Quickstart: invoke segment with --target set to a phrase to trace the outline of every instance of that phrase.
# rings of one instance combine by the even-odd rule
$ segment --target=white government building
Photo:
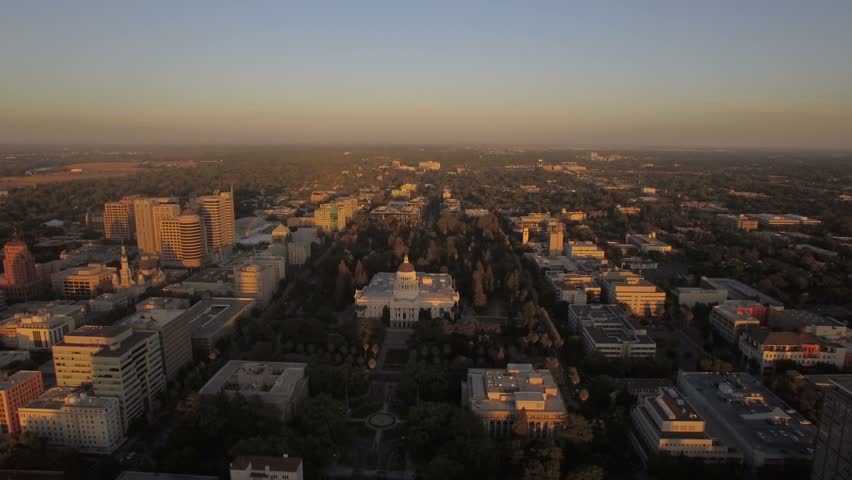
[[[355,292],[355,310],[360,318],[381,318],[384,307],[388,306],[390,313],[390,326],[400,328],[412,328],[419,318],[420,309],[430,309],[433,318],[440,317],[445,313],[453,315],[459,301],[459,295],[453,285],[453,278],[447,274],[429,274],[417,272],[406,256],[396,273],[378,273],[373,276],[370,282],[364,289]]]

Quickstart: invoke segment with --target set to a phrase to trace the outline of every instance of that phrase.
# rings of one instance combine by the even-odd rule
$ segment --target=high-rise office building
[[[549,234],[549,253],[551,256],[556,255],[562,255],[563,251],[564,237],[564,227],[562,223],[556,220],[549,221],[547,226]]]
[[[156,395],[165,388],[166,380],[158,335],[155,331],[135,331],[127,326],[104,326],[86,325],[65,336],[64,340],[53,348],[57,385],[75,387],[85,383],[91,383],[97,396],[119,398],[123,420],[126,427],[134,419],[144,414],[145,410],[151,406]]]
[[[163,264],[179,266],[190,268],[200,268],[204,258],[208,252],[206,238],[206,232],[201,216],[191,212],[184,212],[180,216],[160,221],[160,240],[161,244],[160,259]]]
[[[217,192],[211,195],[199,197],[197,201],[200,215],[205,228],[207,248],[209,252],[219,255],[230,250],[235,243],[235,227],[233,190],[226,192]]]
[[[134,201],[139,198],[135,196],[127,196],[118,201],[104,203],[104,234],[107,239],[114,240],[123,240],[128,241],[135,238],[136,229],[135,220]]]
[[[825,389],[820,418],[813,463],[811,480],[845,480],[852,479],[852,381],[841,376],[830,378],[831,385]]]
[[[3,264],[4,268],[4,276],[0,278],[0,290],[4,291],[8,300],[17,301],[25,301],[30,300],[39,294],[41,287],[36,270],[35,262],[25,242],[14,238],[5,244]]]
[[[140,251],[146,253],[160,253],[162,247],[160,237],[161,221],[177,217],[180,215],[180,207],[174,198],[143,198],[134,200],[133,204],[135,219],[135,226],[138,246]]]

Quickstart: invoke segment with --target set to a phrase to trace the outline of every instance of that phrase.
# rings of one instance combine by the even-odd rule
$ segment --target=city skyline
[[[265,4],[249,8],[223,4],[115,6],[87,3],[47,8],[32,4],[10,5],[0,22],[0,52],[6,74],[0,82],[0,143],[193,144],[388,143],[409,144],[467,143],[572,146],[762,147],[847,149],[852,147],[852,66],[842,59],[852,37],[847,27],[852,8],[847,2],[804,5],[784,2],[687,6],[658,2],[640,7],[547,5],[537,8],[494,3],[403,5],[381,2],[358,5],[288,6]]]

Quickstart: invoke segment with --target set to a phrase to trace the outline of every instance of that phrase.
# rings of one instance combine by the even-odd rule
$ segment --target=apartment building
[[[467,379],[462,385],[462,404],[480,418],[489,435],[495,437],[506,437],[512,434],[516,422],[526,417],[528,438],[546,438],[554,436],[565,420],[566,408],[558,387],[549,370],[535,369],[529,364],[510,364],[504,369],[468,369]]]
[[[547,222],[547,227],[549,239],[549,247],[548,252],[550,256],[558,255],[562,255],[564,247],[564,225],[559,220],[551,220]]]
[[[602,302],[614,304],[624,304],[633,315],[644,317],[652,317],[662,314],[665,304],[666,294],[650,282],[635,273],[626,271],[614,271],[603,274],[600,281],[602,292]]]
[[[21,431],[30,432],[47,439],[50,444],[74,449],[82,453],[109,455],[113,453],[125,440],[119,400],[115,398],[92,396],[82,389],[66,387],[55,387],[19,409]]]
[[[53,347],[54,363],[58,385],[75,387],[85,383],[91,383],[97,396],[117,398],[121,407],[123,421],[126,426],[134,419],[142,415],[153,404],[154,396],[164,389],[166,381],[158,336],[155,332],[135,331],[126,326],[104,326],[86,325],[65,336],[64,341]]]
[[[730,343],[736,344],[740,334],[748,328],[760,326],[762,322],[756,315],[761,315],[765,310],[762,304],[749,300],[726,300],[722,304],[714,306],[709,315],[709,321],[712,328],[718,333],[721,338]]]
[[[10,375],[1,374],[0,379],[0,433],[6,434],[11,433],[16,433],[20,431],[19,412],[20,408],[43,393],[44,388],[41,371],[22,370]]]

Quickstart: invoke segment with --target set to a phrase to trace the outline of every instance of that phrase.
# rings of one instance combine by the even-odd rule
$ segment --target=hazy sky
[[[564,1],[468,1],[214,2],[114,2],[7,0],[0,7],[0,142],[149,143],[454,142],[584,145],[753,146],[852,147],[852,1],[626,1],[593,7]]]

